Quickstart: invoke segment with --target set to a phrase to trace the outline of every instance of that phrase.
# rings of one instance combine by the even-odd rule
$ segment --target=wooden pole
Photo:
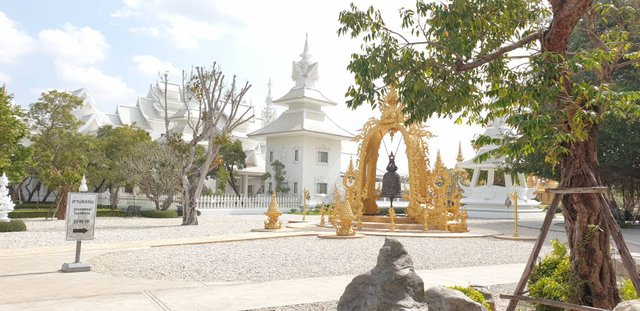
[[[563,302],[559,302],[552,300],[537,297],[533,297],[518,295],[509,295],[501,294],[499,298],[506,299],[511,299],[511,301],[518,300],[525,301],[542,304],[550,306],[557,307],[568,310],[587,311],[610,311],[608,310],[599,308],[568,303]]]
[[[516,287],[514,294],[516,296],[523,294],[526,285],[529,277],[536,263],[536,260],[544,243],[547,234],[555,213],[555,211],[563,194],[555,194],[551,204],[548,209],[537,240],[520,279]],[[513,299],[508,303],[507,311],[515,311],[518,301]]]

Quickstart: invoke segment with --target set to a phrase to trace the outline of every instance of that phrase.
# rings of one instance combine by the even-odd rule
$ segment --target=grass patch
[[[179,217],[177,211],[173,210],[163,210],[165,211],[159,210],[144,210],[140,212],[140,216],[142,217],[153,218],[175,218]]]
[[[23,221],[19,220],[15,220],[13,219],[9,221],[11,222],[0,222],[0,232],[16,232],[25,231],[27,230],[26,225]]]

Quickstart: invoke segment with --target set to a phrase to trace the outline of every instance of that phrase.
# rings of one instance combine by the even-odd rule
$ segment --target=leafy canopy
[[[21,140],[27,137],[28,133],[28,127],[23,121],[24,114],[20,107],[11,103],[12,95],[8,94],[5,86],[0,86],[0,134],[0,170],[0,174],[6,173],[11,182],[20,182],[27,174],[27,170],[30,160],[30,148],[24,146],[20,144]]]

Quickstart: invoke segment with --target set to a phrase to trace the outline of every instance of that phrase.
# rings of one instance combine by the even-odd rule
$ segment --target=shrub
[[[566,244],[560,243],[558,240],[554,239],[550,241],[554,250],[548,255],[537,265],[533,269],[528,285],[530,296],[548,299],[563,302],[567,302],[570,294],[570,286],[572,279],[572,274]],[[537,304],[535,308],[538,311],[562,311],[562,308],[553,307],[540,304]]]
[[[21,220],[15,220],[13,219],[9,221],[11,222],[0,222],[0,232],[15,232],[26,231],[27,229],[25,223]]]
[[[492,308],[490,306],[486,301],[483,294],[478,291],[470,287],[456,286],[450,286],[448,288],[460,291],[472,300],[484,306],[488,311]]]
[[[126,211],[118,209],[112,210],[109,208],[98,208],[96,217],[127,217],[129,216]]]
[[[176,210],[163,210],[165,211],[159,210],[145,210],[140,212],[140,216],[150,218],[175,218],[179,217],[178,214]]]
[[[53,203],[51,202],[45,202],[43,203],[27,203],[15,204],[14,209],[14,210],[27,209],[47,209],[47,210],[53,207]]]
[[[49,208],[45,209],[18,209],[8,213],[8,217],[12,219],[29,218],[43,218],[48,217],[51,213]]]
[[[622,301],[638,299],[638,296],[634,286],[631,280],[629,279],[623,279],[619,291],[620,297]]]

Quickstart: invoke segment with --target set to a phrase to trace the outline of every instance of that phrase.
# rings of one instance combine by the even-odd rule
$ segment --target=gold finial
[[[344,204],[341,207],[339,211],[336,216],[339,217],[340,221],[339,225],[337,226],[336,233],[339,236],[350,236],[355,235],[355,229],[352,224],[354,217],[351,207],[348,200],[345,200]]]
[[[309,190],[306,188],[304,188],[303,193],[303,209],[302,214],[303,216],[302,221],[306,221],[307,203],[307,199],[309,196]]]
[[[324,225],[325,223],[325,203],[323,202],[321,206],[320,212],[321,214],[320,225]]]
[[[464,159],[461,147],[461,143],[459,140],[459,145],[457,157],[456,156],[456,161],[459,163],[464,161]]]
[[[281,221],[278,219],[281,214],[282,216],[282,212],[279,210],[275,191],[272,194],[271,202],[267,211],[265,214],[268,218],[268,221],[265,221],[265,229],[280,229],[281,227]]]

